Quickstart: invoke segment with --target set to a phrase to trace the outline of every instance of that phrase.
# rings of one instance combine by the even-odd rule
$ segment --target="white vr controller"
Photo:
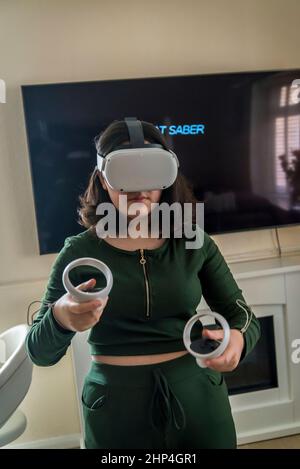
[[[198,365],[203,368],[207,367],[203,360],[210,358],[215,358],[221,355],[225,350],[229,342],[230,336],[230,328],[228,323],[224,317],[218,313],[212,312],[203,312],[195,315],[186,323],[183,334],[183,341],[188,352],[194,356]],[[65,288],[79,303],[92,300],[105,298],[109,293],[113,285],[113,278],[112,273],[108,266],[103,262],[94,258],[85,257],[74,260],[67,265],[63,272],[62,280]],[[206,353],[201,353],[197,352],[191,348],[191,331],[194,323],[204,316],[211,316],[218,320],[222,327],[224,333],[222,341],[215,341],[210,339],[206,339],[207,347],[204,347],[209,351],[212,347],[212,343],[218,344],[216,348]],[[74,268],[79,266],[90,266],[97,269],[104,274],[107,283],[105,288],[98,291],[83,291],[76,289],[69,279],[69,272]]]
[[[222,354],[225,350],[229,342],[230,336],[230,328],[228,323],[224,317],[218,313],[212,312],[199,313],[190,318],[188,322],[186,323],[183,334],[183,338],[184,344],[186,348],[196,359],[197,364],[202,368],[206,368],[208,366],[203,361],[209,358],[216,358]],[[208,350],[212,348],[211,345],[212,343],[219,344],[216,348],[206,353],[201,353],[197,352],[191,348],[191,331],[194,323],[204,316],[211,316],[218,320],[221,325],[224,332],[222,341],[218,341],[212,340],[207,338],[206,341]]]
[[[69,263],[64,270],[62,278],[63,284],[65,288],[78,302],[82,302],[100,299],[107,297],[113,285],[113,278],[112,273],[108,266],[103,262],[99,260],[94,258],[84,257],[75,260]],[[80,266],[90,266],[94,267],[103,273],[106,278],[107,285],[104,289],[97,291],[87,292],[76,289],[69,279],[69,272],[74,268]]]

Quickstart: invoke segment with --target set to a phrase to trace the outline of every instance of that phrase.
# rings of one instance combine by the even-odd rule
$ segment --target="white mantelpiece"
[[[230,396],[230,400],[238,438],[238,444],[243,444],[283,436],[300,433],[300,364],[292,363],[291,354],[295,349],[291,346],[295,339],[300,339],[300,255],[271,259],[259,260],[228,264],[233,275],[242,291],[247,302],[257,317],[272,315],[274,320],[275,343],[277,359],[277,368],[279,384],[278,388],[251,392]],[[208,308],[203,298],[197,310],[202,310]]]

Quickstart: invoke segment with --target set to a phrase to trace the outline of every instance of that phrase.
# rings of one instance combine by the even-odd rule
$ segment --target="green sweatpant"
[[[84,441],[86,449],[98,448],[111,449],[127,448],[134,449],[142,448],[147,449],[175,449],[236,448],[237,443],[235,428],[228,396],[228,390],[223,374],[208,368],[200,368],[191,354],[187,354],[161,363],[145,365],[113,365],[92,361],[89,371],[85,378],[81,398],[84,420]]]

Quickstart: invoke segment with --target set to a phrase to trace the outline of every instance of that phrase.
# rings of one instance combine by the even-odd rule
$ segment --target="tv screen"
[[[77,223],[78,196],[84,192],[90,175],[96,164],[96,151],[94,145],[94,137],[113,121],[133,116],[156,125],[164,135],[170,147],[178,156],[181,171],[191,183],[196,197],[200,202],[204,202],[204,229],[209,235],[296,224],[300,222],[300,69],[163,77],[124,79],[66,83],[25,85],[21,87],[25,116],[40,254],[55,253],[60,250],[66,237],[80,232],[86,229]]]

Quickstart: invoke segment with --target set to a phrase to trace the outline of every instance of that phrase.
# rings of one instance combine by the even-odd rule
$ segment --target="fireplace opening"
[[[278,379],[276,361],[275,341],[273,315],[258,318],[261,328],[261,336],[253,350],[249,354],[238,366],[234,371],[222,373],[225,379],[228,389],[228,394],[232,395],[278,387]]]

